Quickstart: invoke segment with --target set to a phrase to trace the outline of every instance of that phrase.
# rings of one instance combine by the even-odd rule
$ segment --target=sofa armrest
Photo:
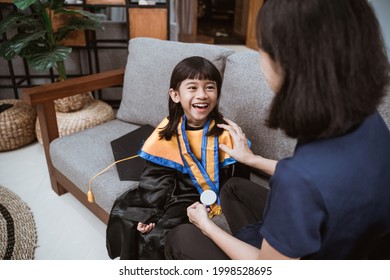
[[[30,105],[34,105],[51,101],[69,96],[105,88],[112,86],[123,84],[124,72],[124,68],[110,71],[80,77],[58,82],[33,87],[22,90],[22,100]]]
[[[32,106],[36,106],[39,121],[40,125],[43,145],[46,159],[53,188],[57,194],[61,194],[65,192],[65,189],[58,185],[55,176],[55,170],[52,164],[50,156],[50,143],[59,136],[54,100],[74,95],[108,87],[123,84],[124,76],[124,69],[117,69],[119,70],[114,70],[67,80],[29,88],[22,90],[22,100]]]

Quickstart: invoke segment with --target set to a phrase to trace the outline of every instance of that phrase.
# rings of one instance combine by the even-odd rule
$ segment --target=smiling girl
[[[132,259],[164,259],[165,235],[177,225],[189,222],[186,212],[187,207],[199,200],[199,196],[206,190],[215,192],[217,198],[215,202],[210,205],[210,216],[221,214],[219,203],[219,189],[226,180],[234,175],[244,176],[240,167],[231,168],[235,162],[228,154],[218,149],[218,145],[223,144],[233,148],[231,136],[216,124],[224,123],[223,118],[218,109],[218,103],[221,91],[222,79],[218,69],[209,61],[202,57],[193,56],[185,59],[178,63],[172,72],[169,93],[169,116],[163,120],[145,142],[139,154],[146,162],[146,167],[142,175],[137,189],[127,191],[116,200],[112,209],[107,229],[107,248],[111,258]]]

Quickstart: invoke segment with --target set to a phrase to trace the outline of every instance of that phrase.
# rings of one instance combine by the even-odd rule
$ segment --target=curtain
[[[196,24],[195,20],[197,7],[197,0],[177,0],[179,1],[175,1],[176,21],[177,20],[179,32],[181,34],[193,34],[195,31]]]

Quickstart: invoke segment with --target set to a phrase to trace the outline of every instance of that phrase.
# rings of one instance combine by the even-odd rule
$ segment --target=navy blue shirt
[[[313,259],[343,259],[350,258],[353,251],[364,245],[366,237],[390,229],[390,132],[380,115],[376,112],[365,120],[360,126],[350,133],[339,137],[303,144],[298,144],[293,156],[278,162],[275,172],[270,181],[270,193],[265,211],[263,224],[260,229],[260,233],[268,242],[274,248],[286,256]]]

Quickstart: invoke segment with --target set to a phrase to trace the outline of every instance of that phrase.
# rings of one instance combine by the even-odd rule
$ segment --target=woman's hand
[[[230,120],[224,119],[228,124],[218,124],[218,127],[222,128],[229,132],[233,139],[234,142],[232,150],[225,145],[223,144],[218,145],[220,149],[227,153],[236,160],[242,163],[250,166],[255,156],[248,146],[248,141],[245,135],[242,130],[237,124]]]
[[[195,203],[188,207],[187,210],[187,216],[189,217],[189,221],[196,226],[206,235],[207,235],[207,228],[210,224],[214,224],[213,223],[208,217],[208,212],[205,206],[199,202],[195,202]]]
[[[218,127],[222,128],[228,131],[232,137],[234,142],[232,150],[223,144],[218,145],[220,149],[227,153],[237,161],[242,163],[248,166],[261,170],[269,175],[273,175],[276,169],[277,161],[275,160],[264,158],[258,155],[254,155],[250,149],[248,145],[248,141],[245,135],[237,124],[230,120],[226,119],[224,120],[229,124],[218,124]]]
[[[155,223],[146,224],[139,222],[137,226],[137,230],[143,234],[148,233],[155,227]]]

